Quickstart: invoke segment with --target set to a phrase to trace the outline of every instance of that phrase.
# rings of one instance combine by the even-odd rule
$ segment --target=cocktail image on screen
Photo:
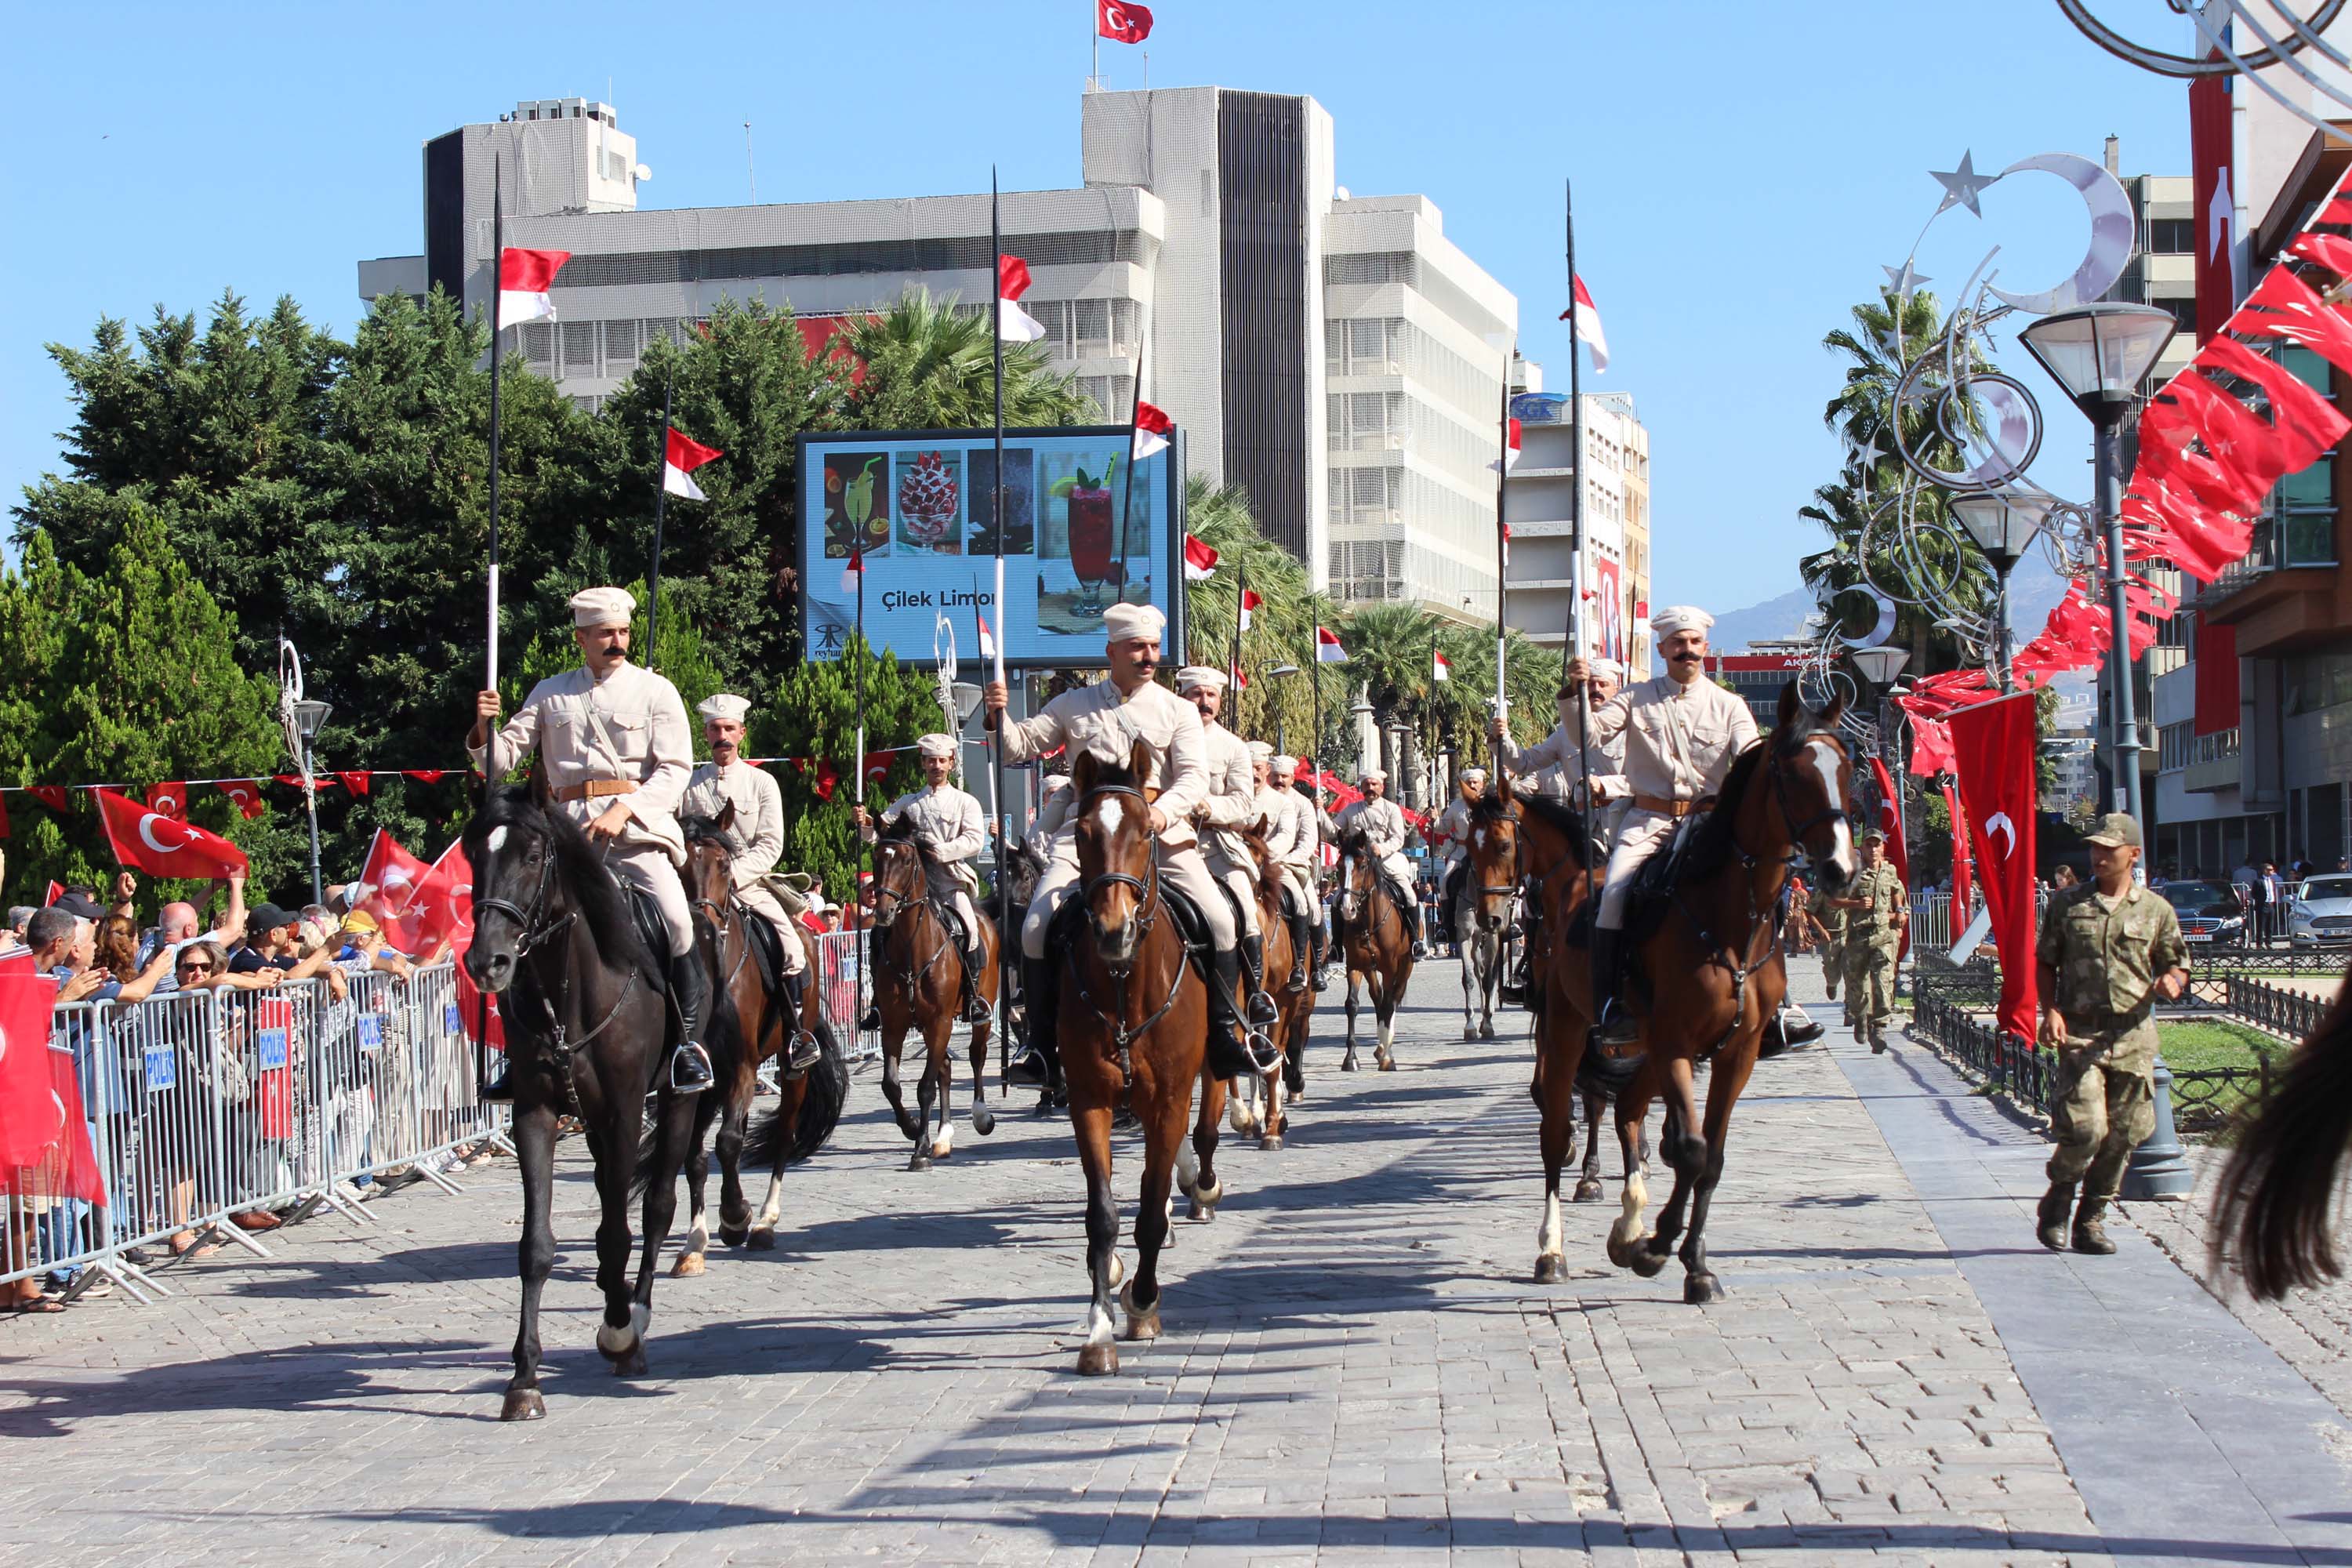
[[[886,553],[890,543],[889,455],[887,451],[845,451],[827,453],[824,462],[824,549],[827,558],[841,559],[856,553]]]
[[[1032,553],[1036,544],[1036,453],[1029,447],[1007,447],[1004,453],[1004,499],[1007,526],[1003,552],[1011,556]],[[985,446],[973,447],[968,454],[970,478],[966,492],[966,510],[970,523],[965,552],[977,557],[998,553],[995,525],[995,452]]]
[[[1039,479],[1045,497],[1040,543],[1039,614],[1043,629],[1073,633],[1094,631],[1109,602],[1136,599],[1134,581],[1149,553],[1150,499],[1146,489],[1135,492],[1128,551],[1118,548],[1118,524],[1122,510],[1129,505],[1125,477],[1126,453],[1114,446],[1096,449],[1041,454]]]

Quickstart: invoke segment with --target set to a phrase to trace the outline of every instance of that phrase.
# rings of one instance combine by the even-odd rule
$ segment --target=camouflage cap
[[[1887,836],[1883,829],[1874,826],[1864,829],[1860,836],[1861,841],[1864,843],[1877,842],[1882,843],[1886,841]]]
[[[2086,837],[2086,842],[2106,847],[2126,847],[2138,848],[2143,847],[2141,830],[2136,819],[2125,813],[2109,813],[2103,817],[2097,832]]]

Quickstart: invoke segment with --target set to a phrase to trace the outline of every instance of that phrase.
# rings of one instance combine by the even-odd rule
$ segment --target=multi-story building
[[[1192,471],[1247,489],[1262,527],[1344,602],[1405,599],[1451,613],[1495,593],[1493,448],[1515,299],[1444,238],[1438,209],[1420,196],[1354,198],[1335,185],[1332,121],[1313,99],[1201,88],[1084,95],[1079,188],[1003,194],[1003,247],[1028,262],[1034,282],[1023,305],[1045,324],[1053,368],[1072,374],[1109,420],[1128,417],[1140,365],[1148,397],[1185,426]],[[587,405],[620,386],[656,337],[677,339],[724,299],[791,306],[821,344],[825,319],[870,311],[917,288],[984,310],[992,287],[989,197],[963,195],[658,210],[637,205],[646,172],[608,104],[563,100],[526,102],[496,122],[464,126],[425,143],[424,252],[360,263],[362,297],[443,289],[479,311],[490,295],[492,181],[501,178],[509,244],[571,251],[554,288],[559,320],[515,328],[504,345]]]
[[[1505,486],[1505,512],[1510,530],[1507,619],[1537,641],[1564,647],[1578,591],[1570,552],[1578,488],[1581,485],[1584,539],[1582,647],[1624,663],[1634,680],[1654,673],[1648,625],[1651,568],[1650,468],[1647,434],[1629,392],[1584,393],[1581,421],[1570,421],[1568,395],[1543,391],[1541,366],[1521,359],[1515,367],[1513,413],[1522,423],[1522,452]]]

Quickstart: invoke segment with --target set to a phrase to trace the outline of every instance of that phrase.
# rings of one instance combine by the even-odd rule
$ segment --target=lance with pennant
[[[487,674],[484,689],[495,690],[498,685],[499,584],[499,484],[501,356],[499,346],[504,250],[502,217],[502,156],[494,160],[492,262],[490,312],[490,378],[489,399],[487,600]]]
[[[991,224],[992,261],[991,269],[993,386],[993,605],[998,613],[990,679],[1001,687],[1005,681],[1004,638],[1006,635],[1004,557],[1008,531],[1004,466],[1003,246],[997,172],[992,167]],[[1000,890],[1007,884],[1011,819],[1005,806],[1003,774],[1003,732],[1002,726],[991,741],[991,773],[994,815],[998,828],[995,849],[995,879]],[[1000,1061],[1009,1060],[1010,973],[1011,952],[1018,946],[1017,932],[1011,940],[1000,932],[996,1018]]]
[[[659,576],[666,516],[667,446],[672,416],[673,381],[666,376],[662,417],[656,442],[656,508],[647,583],[647,634],[641,662],[647,670],[655,668],[655,649],[657,626]]]

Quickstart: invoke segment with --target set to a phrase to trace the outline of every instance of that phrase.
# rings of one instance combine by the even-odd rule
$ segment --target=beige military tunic
[[[1574,736],[1578,714],[1570,704],[1561,703],[1561,720],[1544,740],[1526,748],[1519,748],[1507,737],[1495,747],[1503,767],[1520,777],[1532,777],[1538,793],[1581,806],[1575,791],[1580,778],[1598,799],[1613,805],[1625,800],[1633,792],[1624,776],[1625,738],[1622,731],[1603,742],[1595,731],[1584,742],[1580,767]]]
[[[1086,751],[1124,763],[1139,738],[1150,748],[1146,788],[1155,788],[1167,825],[1159,836],[1158,853],[1161,871],[1199,905],[1213,942],[1225,952],[1234,947],[1235,929],[1225,901],[1199,852],[1190,815],[1209,791],[1202,727],[1197,709],[1158,683],[1145,683],[1127,696],[1107,679],[1054,698],[1034,719],[1003,721],[1003,754],[1007,764],[1027,763],[1061,746],[1071,762]],[[1078,871],[1075,822],[1067,817],[1054,831],[1047,867],[1034,890],[1021,935],[1024,956],[1043,959],[1046,932],[1053,917],[1075,888]]]
[[[1210,779],[1209,792],[1197,810],[1205,831],[1201,836],[1201,848],[1213,874],[1233,892],[1242,914],[1242,928],[1249,936],[1260,935],[1256,897],[1256,863],[1239,830],[1255,824],[1262,815],[1246,743],[1220,723],[1205,721],[1202,727]]]
[[[951,904],[969,934],[976,938],[979,930],[972,899],[979,883],[971,862],[987,845],[985,816],[976,798],[951,784],[934,789],[927,786],[901,796],[880,814],[884,823],[911,822],[916,838],[929,854],[924,868],[930,894]],[[863,835],[869,842],[879,836],[871,826]]]
[[[807,967],[801,934],[805,930],[793,920],[763,882],[779,862],[785,845],[780,786],[761,769],[739,759],[725,767],[709,762],[695,768],[680,804],[679,816],[716,818],[730,805],[734,809],[733,830],[745,847],[731,861],[730,871],[736,900],[768,921],[779,932],[785,973],[797,974]]]
[[[1591,740],[1604,746],[1622,738],[1624,746],[1622,777],[1633,804],[1618,829],[1597,916],[1601,927],[1621,930],[1630,885],[1643,862],[1696,803],[1719,792],[1738,754],[1759,739],[1754,716],[1743,700],[1702,675],[1685,685],[1665,675],[1632,686],[1591,713]]]
[[[524,702],[482,748],[468,747],[468,756],[492,779],[502,777],[537,752],[560,810],[583,827],[616,803],[634,819],[604,853],[605,863],[618,876],[653,896],[669,927],[671,956],[692,950],[693,923],[678,870],[684,860],[684,840],[674,814],[692,770],[692,735],[683,702],[671,681],[625,662],[600,681],[583,667],[538,682]],[[633,786],[625,793],[585,796],[583,786],[617,782]]]
[[[1317,845],[1312,805],[1295,789],[1268,784],[1256,791],[1259,810],[1266,822],[1267,851],[1284,874],[1300,912],[1309,912],[1315,908],[1310,887]]]
[[[1340,835],[1359,826],[1365,833],[1382,873],[1395,884],[1408,907],[1414,903],[1412,871],[1402,852],[1410,829],[1400,806],[1394,800],[1385,797],[1358,801],[1342,811],[1336,825]]]

